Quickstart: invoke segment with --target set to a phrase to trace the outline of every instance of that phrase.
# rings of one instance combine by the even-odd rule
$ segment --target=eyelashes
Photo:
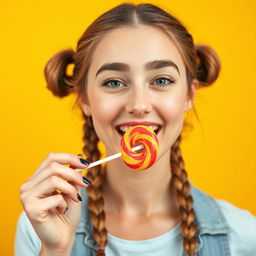
[[[156,81],[162,81],[160,80],[164,81],[164,80],[169,82],[167,83],[161,83],[157,85],[161,87],[169,86],[167,85],[175,83],[175,81],[170,79],[171,78],[160,77],[155,80]]]
[[[172,79],[164,77],[159,77],[155,79],[153,85],[160,88],[168,87],[175,83],[176,81]],[[103,86],[114,89],[117,88],[121,88],[125,87],[125,83],[124,82],[117,79],[107,79],[102,83],[102,87]],[[155,82],[159,82],[160,80],[160,83],[155,83]]]
[[[105,81],[101,84],[104,86],[112,88],[119,88],[121,87],[117,85],[123,84],[124,84],[124,83],[118,80],[114,79],[110,79]]]

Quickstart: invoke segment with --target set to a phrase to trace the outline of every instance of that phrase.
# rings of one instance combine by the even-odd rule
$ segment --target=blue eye
[[[108,80],[102,83],[104,84],[101,85],[111,88],[120,88],[121,86],[119,85],[124,84],[120,81],[116,80]]]
[[[163,77],[159,77],[161,78],[158,78],[154,81],[158,81],[160,82],[156,84],[161,87],[165,87],[169,85],[170,84],[176,83],[174,82],[176,81]]]
[[[103,82],[102,85],[103,86],[113,89],[117,88],[121,88],[125,86],[126,85],[122,82],[118,80],[112,79],[110,79]],[[155,80],[153,84],[159,87],[166,87],[171,85],[169,84],[174,84],[175,82],[175,81],[168,78],[162,77],[160,77]]]

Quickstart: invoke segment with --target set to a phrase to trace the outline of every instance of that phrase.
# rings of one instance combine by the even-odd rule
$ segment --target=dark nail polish
[[[80,162],[85,165],[89,165],[89,162],[86,160],[82,158],[80,158]]]
[[[67,206],[64,213],[65,214],[67,212],[68,208]]]
[[[82,199],[80,195],[78,194],[77,193],[77,197],[79,201],[82,201]]]
[[[83,177],[83,182],[87,184],[87,185],[91,185],[91,183],[87,178]]]

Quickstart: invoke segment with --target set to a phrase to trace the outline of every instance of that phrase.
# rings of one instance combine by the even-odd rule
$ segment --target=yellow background
[[[67,152],[77,154],[82,152],[82,123],[79,110],[72,111],[73,95],[63,99],[56,98],[47,90],[43,75],[44,65],[52,55],[61,49],[69,47],[75,47],[78,39],[85,29],[94,19],[107,10],[123,1],[65,1],[39,1],[5,1],[1,3],[1,74],[0,78],[1,94],[1,186],[0,237],[1,244],[0,255],[13,255],[13,244],[17,219],[22,209],[19,199],[19,187],[37,168],[49,152]],[[193,117],[194,130],[186,134],[182,144],[182,149],[187,171],[192,182],[199,188],[217,198],[225,199],[241,208],[247,209],[256,215],[255,192],[256,177],[255,172],[256,114],[256,87],[255,78],[256,56],[255,1],[194,0],[190,1],[180,0],[164,1],[148,1],[168,10],[183,22],[192,34],[196,43],[205,43],[211,45],[218,53],[222,62],[222,68],[219,79],[212,87],[203,89],[197,92],[195,104],[201,124]]]

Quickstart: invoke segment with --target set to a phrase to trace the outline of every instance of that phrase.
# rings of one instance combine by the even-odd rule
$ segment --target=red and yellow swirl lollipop
[[[158,140],[156,135],[153,130],[146,126],[142,125],[138,125],[130,128],[126,131],[121,140],[121,152],[115,154],[91,163],[85,168],[86,170],[106,162],[113,160],[117,158],[122,157],[122,158],[126,165],[133,169],[138,170],[143,170],[148,168],[153,165],[157,157],[158,153]],[[142,152],[136,152],[141,146],[136,144],[142,144]],[[76,168],[75,170],[79,172],[85,169]]]
[[[123,136],[121,140],[121,149],[122,157],[126,165],[133,169],[138,170],[143,170],[148,168],[153,165],[157,157],[158,153],[158,140],[156,135],[153,130],[146,126],[142,125],[137,125],[128,129]],[[144,147],[142,152],[135,152],[131,149],[139,143],[143,145]]]

